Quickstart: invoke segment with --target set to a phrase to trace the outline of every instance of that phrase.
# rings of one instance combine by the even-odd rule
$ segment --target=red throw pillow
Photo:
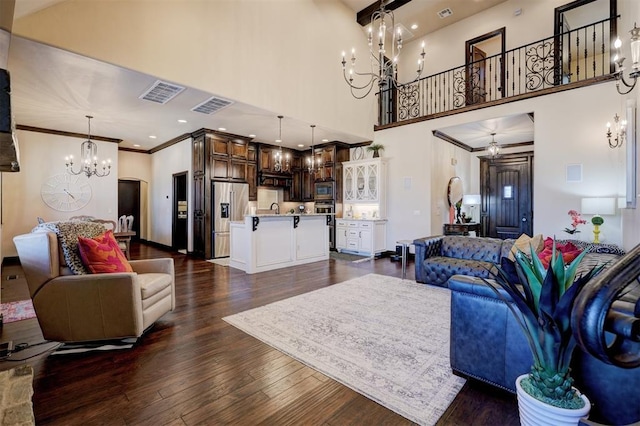
[[[119,247],[111,229],[94,238],[78,237],[78,247],[82,261],[87,269],[92,273],[132,272],[134,271],[122,251]]]
[[[581,250],[571,242],[567,242],[563,244],[561,243],[556,243],[556,251],[561,253],[565,264],[572,262],[581,252]],[[549,264],[550,264],[553,250],[553,239],[549,237],[545,240],[544,250],[537,254],[542,263],[545,268],[548,268]]]

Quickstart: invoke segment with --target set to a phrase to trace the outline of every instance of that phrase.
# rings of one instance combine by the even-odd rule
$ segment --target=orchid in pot
[[[586,397],[580,395],[572,385],[573,381],[570,375],[570,361],[576,345],[571,326],[571,313],[574,302],[588,281],[601,271],[602,266],[594,267],[584,275],[576,276],[578,265],[587,252],[583,252],[570,263],[566,265],[554,241],[551,260],[548,267],[544,266],[532,248],[529,257],[519,250],[515,257],[516,262],[506,259],[494,275],[496,283],[510,296],[512,303],[496,288],[490,285],[506,303],[523,330],[533,356],[533,365],[529,374],[519,377],[517,382],[518,398],[522,424],[539,424],[540,420],[531,420],[530,401],[534,399],[552,406],[551,411],[577,415],[573,424],[578,424],[579,418],[587,416],[590,406]],[[522,395],[522,391],[529,395]]]

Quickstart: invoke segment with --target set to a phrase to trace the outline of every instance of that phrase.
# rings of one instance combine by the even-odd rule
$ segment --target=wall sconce
[[[616,198],[610,197],[612,198],[583,198],[581,201],[581,213],[588,215],[593,215],[591,221],[594,226],[594,243],[599,243],[600,226],[605,222],[601,215],[615,215]]]
[[[624,69],[623,63],[625,59],[621,54],[622,42],[618,37],[614,43],[614,46],[617,52],[616,56],[613,59],[617,67],[617,71],[615,73],[617,92],[622,95],[627,94],[633,90],[640,75],[640,28],[636,28],[636,24],[634,21],[634,28],[629,31],[631,35],[630,39],[630,43],[632,59],[632,70],[629,75],[632,80],[628,82],[625,78],[623,73]],[[620,82],[629,90],[621,91]]]
[[[626,133],[627,120],[621,120],[617,113],[614,116],[614,133],[612,133],[611,124],[610,122],[607,122],[607,131],[606,135],[610,148],[618,148],[622,146],[624,142]]]

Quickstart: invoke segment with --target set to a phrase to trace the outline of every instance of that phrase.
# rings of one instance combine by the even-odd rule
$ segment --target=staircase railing
[[[453,111],[468,107],[480,107],[488,102],[521,96],[546,89],[599,78],[615,72],[611,56],[611,48],[614,37],[611,24],[617,18],[610,18],[590,24],[473,62],[420,79],[412,83],[378,93],[379,109],[379,126]]]

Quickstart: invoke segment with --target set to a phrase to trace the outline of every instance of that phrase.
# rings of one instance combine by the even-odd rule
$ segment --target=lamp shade
[[[463,205],[477,205],[481,204],[481,196],[478,194],[465,194],[462,201]]]
[[[604,198],[583,198],[581,201],[581,214],[598,215],[615,215],[616,198],[610,197]]]

